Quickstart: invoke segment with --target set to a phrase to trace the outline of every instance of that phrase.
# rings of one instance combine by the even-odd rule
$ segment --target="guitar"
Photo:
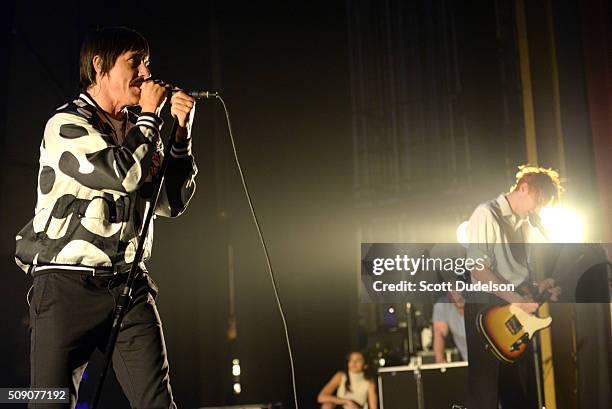
[[[521,358],[528,347],[533,337],[537,332],[550,326],[552,322],[552,317],[540,318],[535,315],[531,315],[515,305],[508,303],[489,307],[477,314],[477,327],[485,340],[486,346],[499,361],[510,363],[514,363]],[[546,290],[541,294],[535,294],[525,283],[519,286],[519,292],[533,295],[534,299],[540,306],[550,298],[550,294]],[[529,223],[538,229],[547,242],[550,242],[549,234],[543,226],[539,215],[535,213],[529,213]]]
[[[520,359],[528,347],[533,337],[537,332],[550,326],[552,322],[552,317],[540,318],[526,312],[516,305],[510,304],[498,305],[489,307],[481,311],[477,316],[477,328],[482,335],[486,343],[486,347],[502,362],[513,363]],[[537,302],[541,305],[550,297],[546,292],[540,296],[541,299]]]

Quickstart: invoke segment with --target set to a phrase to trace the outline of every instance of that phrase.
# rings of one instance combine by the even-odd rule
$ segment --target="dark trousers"
[[[31,404],[30,408],[74,408],[77,402],[79,382],[95,347],[104,352],[116,302],[125,282],[126,274],[110,277],[98,277],[61,270],[53,270],[34,277],[30,310],[31,332],[31,388],[68,388],[70,396],[69,404]],[[133,408],[175,408],[169,380],[169,370],[161,323],[154,300],[155,286],[147,275],[143,273],[137,279],[130,306],[123,322],[112,359],[113,369],[122,388]]]
[[[499,303],[499,299],[489,294],[483,296],[489,299],[489,304],[466,302],[464,313],[469,361],[468,372],[468,390],[467,409],[498,409],[498,401],[503,409],[538,409],[537,398],[537,389],[535,381],[534,362],[532,348],[528,349],[520,360],[512,365],[498,361],[491,352],[485,348],[483,339],[476,326],[477,313],[482,309],[490,305]],[[484,301],[480,297],[478,301]]]

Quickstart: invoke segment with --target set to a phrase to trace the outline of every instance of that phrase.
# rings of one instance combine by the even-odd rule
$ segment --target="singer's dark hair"
[[[145,38],[138,32],[132,29],[124,27],[108,27],[95,30],[87,35],[82,44],[80,54],[80,84],[82,89],[85,90],[96,82],[96,72],[93,62],[93,58],[97,55],[102,59],[101,70],[101,74],[107,74],[114,65],[118,57],[122,54],[129,51],[134,51],[142,54],[141,59],[149,55],[149,47]]]

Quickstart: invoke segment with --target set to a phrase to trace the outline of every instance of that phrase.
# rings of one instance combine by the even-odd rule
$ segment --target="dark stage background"
[[[152,74],[188,89],[219,90],[228,104],[242,164],[269,249],[286,312],[294,352],[300,406],[314,409],[318,390],[344,362],[344,355],[351,347],[362,346],[376,312],[358,305],[360,241],[454,241],[454,230],[479,202],[496,196],[511,184],[517,165],[527,161],[514,2],[382,1],[237,2],[208,0],[195,3],[139,1],[126,2],[8,1],[2,4],[3,31],[0,64],[0,227],[0,267],[3,274],[0,297],[0,387],[28,385],[28,342],[26,293],[31,282],[13,263],[14,235],[33,215],[38,164],[38,149],[45,123],[53,111],[78,92],[78,52],[83,35],[95,27],[126,25],[139,31],[150,41]],[[199,101],[194,125],[194,153],[199,169],[197,192],[186,213],[176,220],[156,219],[154,254],[148,268],[161,289],[158,300],[168,347],[174,393],[181,408],[254,402],[291,402],[291,379],[282,328],[263,257],[232,156],[222,110],[215,100]],[[610,241],[610,164],[600,159],[610,152],[610,122],[594,121],[595,101],[602,113],[608,101],[602,96],[593,102],[588,80],[612,73],[588,71],[604,57],[595,46],[585,66],[583,41],[597,37],[599,31],[583,32],[586,17],[575,1],[553,2],[555,41],[546,40],[542,2],[527,7],[535,112],[541,164],[563,168],[570,204],[583,210],[589,219],[604,220],[589,232],[591,238]],[[228,342],[227,329],[230,310],[229,270],[233,264],[237,339]],[[242,394],[232,395],[232,358],[240,358]],[[110,381],[106,407],[120,408],[128,404]],[[559,89],[551,82],[550,49],[553,43],[556,75]],[[606,2],[593,2],[609,12]],[[594,152],[604,152],[597,163]],[[567,150],[558,154],[559,143]]]

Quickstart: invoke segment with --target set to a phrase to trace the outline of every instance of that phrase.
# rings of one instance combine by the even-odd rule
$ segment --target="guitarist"
[[[486,347],[476,327],[476,318],[479,311],[491,304],[513,303],[531,315],[539,308],[533,297],[538,293],[549,292],[553,301],[561,292],[550,278],[534,285],[529,273],[526,245],[529,241],[530,227],[528,220],[530,215],[536,216],[544,206],[557,202],[561,188],[558,174],[555,170],[525,165],[520,167],[516,177],[516,182],[509,192],[478,206],[469,219],[468,228],[469,243],[467,257],[474,259],[481,258],[485,267],[481,269],[474,268],[471,272],[471,282],[514,284],[516,291],[500,291],[493,293],[467,293],[464,313],[469,360],[467,409],[497,409],[500,402],[503,409],[536,409],[538,405],[533,359],[527,357],[512,365],[500,363]]]

